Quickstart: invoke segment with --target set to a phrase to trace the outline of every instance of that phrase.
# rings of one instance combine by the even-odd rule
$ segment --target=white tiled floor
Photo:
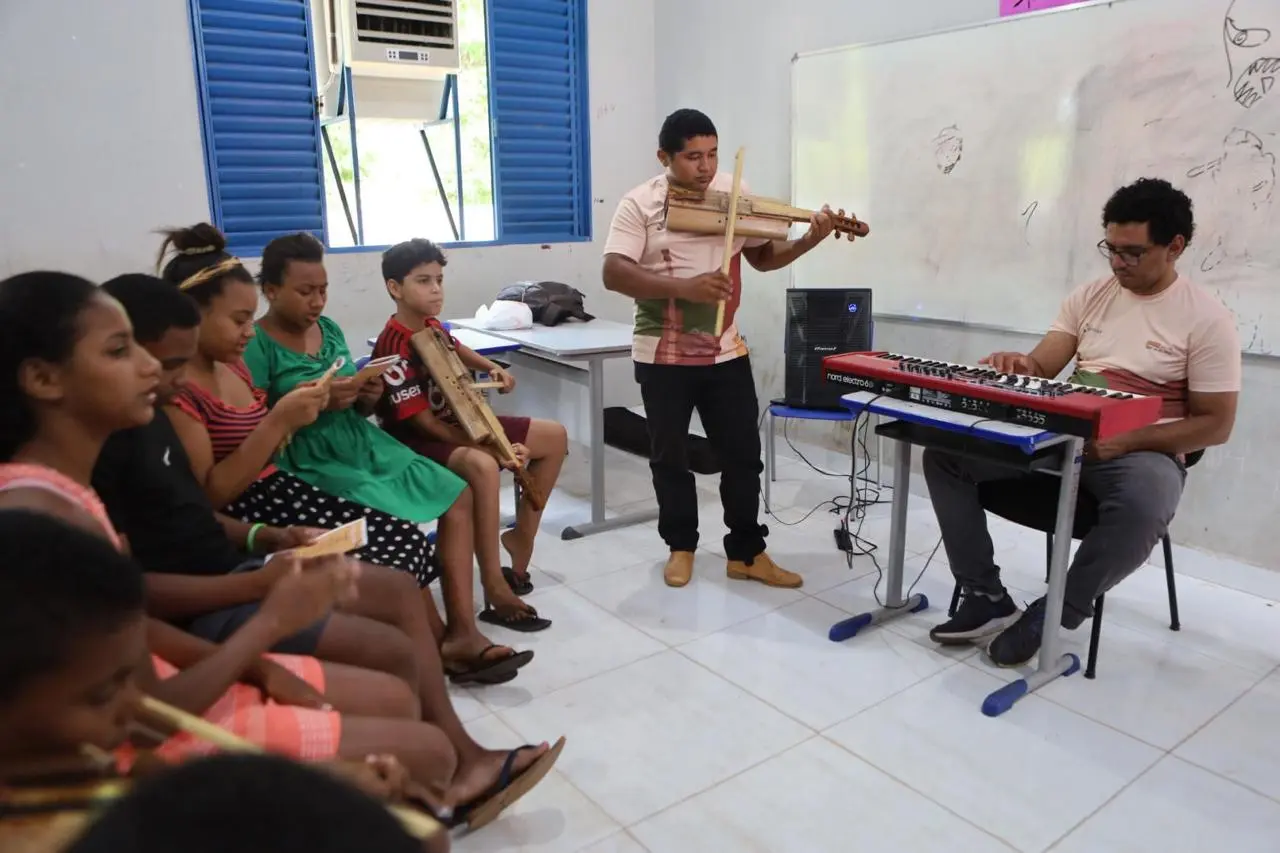
[[[576,453],[550,505],[536,556],[532,601],[555,625],[532,637],[494,629],[494,639],[537,650],[537,659],[510,685],[457,692],[459,709],[480,741],[495,745],[568,736],[557,771],[494,825],[454,841],[460,853],[513,850],[601,853],[928,851],[1056,851],[1274,851],[1280,848],[1280,659],[1280,574],[1175,546],[1183,631],[1170,633],[1161,556],[1108,595],[1097,679],[1064,678],[992,720],[978,711],[982,697],[1012,675],[989,666],[973,649],[939,652],[927,638],[928,627],[943,617],[952,586],[942,550],[937,551],[915,588],[930,598],[930,609],[836,645],[826,638],[830,624],[873,603],[876,566],[864,556],[848,567],[831,538],[837,516],[812,507],[842,491],[840,480],[822,478],[794,459],[780,459],[770,538],[772,556],[807,579],[801,591],[775,590],[725,579],[716,481],[701,477],[703,543],[689,587],[669,590],[660,579],[665,550],[652,523],[563,543],[558,530],[587,513],[585,453]],[[991,523],[1006,582],[1027,601],[1043,591],[1043,538],[1003,522]],[[610,451],[610,511],[653,505],[644,462]],[[907,581],[920,574],[939,537],[927,501],[913,495],[908,538]],[[887,560],[888,506],[871,508],[861,532]],[[1065,637],[1069,648],[1084,657],[1088,626]]]

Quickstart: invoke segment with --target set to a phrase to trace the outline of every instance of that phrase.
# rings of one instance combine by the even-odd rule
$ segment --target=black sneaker
[[[987,653],[993,663],[1002,667],[1015,667],[1023,665],[1035,657],[1041,645],[1045,616],[1045,600],[1040,598],[1030,604],[1015,623],[994,638],[987,649]]]
[[[1019,612],[1011,597],[1005,592],[999,600],[993,600],[987,595],[971,590],[965,590],[960,604],[954,617],[932,629],[929,636],[933,641],[942,645],[963,645],[998,633],[1016,621]]]

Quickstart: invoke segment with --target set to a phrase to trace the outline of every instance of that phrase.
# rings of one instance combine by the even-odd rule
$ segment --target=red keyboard
[[[1099,440],[1155,423],[1160,417],[1163,400],[1157,397],[1142,396],[1095,387],[1014,374],[1003,374],[988,366],[972,366],[883,352],[858,352],[823,357],[824,378],[848,387],[852,391],[862,391],[996,420],[1042,428],[1048,431]]]

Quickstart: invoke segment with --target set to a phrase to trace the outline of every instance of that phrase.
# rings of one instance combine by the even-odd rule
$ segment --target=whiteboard
[[[956,321],[1041,333],[1049,326],[1072,287],[1110,272],[1096,245],[1103,235],[1100,211],[1113,190],[1142,176],[1163,177],[1190,194],[1195,204],[1197,232],[1178,269],[1215,293],[1235,312],[1245,352],[1280,354],[1280,199],[1275,198],[1276,160],[1280,150],[1280,0],[1117,0],[1025,15],[926,36],[797,56],[792,67],[792,194],[795,205],[813,209],[825,203],[856,212],[872,229],[866,241],[809,252],[792,267],[793,287],[874,287],[877,313]]]

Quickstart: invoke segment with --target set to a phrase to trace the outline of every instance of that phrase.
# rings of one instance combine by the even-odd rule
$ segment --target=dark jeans
[[[640,385],[651,444],[651,469],[659,510],[659,533],[672,551],[693,551],[698,545],[698,504],[694,478],[688,467],[687,444],[692,412],[696,409],[721,467],[720,492],[727,534],[723,540],[727,558],[748,563],[764,551],[767,529],[758,522],[759,496],[763,467],[758,423],[759,409],[749,358],[744,356],[714,365],[698,366],[635,364],[635,378]]]
[[[1082,541],[1068,569],[1062,625],[1071,630],[1093,615],[1093,602],[1142,565],[1164,535],[1177,509],[1185,479],[1185,468],[1170,456],[1153,452],[1134,452],[1106,462],[1085,462],[1081,468],[1080,487],[1098,502],[1098,522]],[[1001,466],[933,450],[924,451],[922,465],[949,562],[957,582],[968,589],[995,595],[1003,592],[983,509],[979,501],[978,482],[1030,476]]]

